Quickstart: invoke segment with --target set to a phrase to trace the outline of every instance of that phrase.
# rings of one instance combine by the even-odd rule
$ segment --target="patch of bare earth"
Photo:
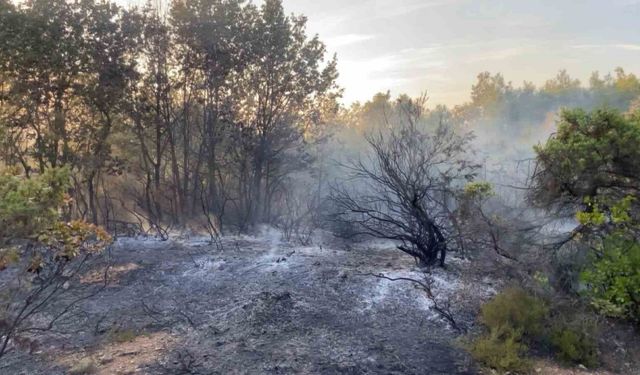
[[[149,373],[149,368],[161,358],[173,347],[175,340],[168,334],[160,331],[159,333],[143,334],[123,342],[113,341],[89,351],[83,351],[68,353],[62,353],[58,356],[58,363],[63,367],[69,369],[77,368],[77,364],[88,361],[93,365],[92,374],[103,375],[121,375],[139,373]]]
[[[562,367],[557,364],[551,363],[547,361],[538,361],[534,366],[534,373],[544,375],[618,375],[609,371],[597,370],[592,370],[577,368],[568,368]]]
[[[124,264],[119,264],[103,267],[89,271],[87,274],[83,275],[80,280],[82,283],[93,284],[105,283],[105,277],[108,285],[116,285],[120,283],[120,279],[125,275],[140,268],[139,264],[133,263],[128,263]]]

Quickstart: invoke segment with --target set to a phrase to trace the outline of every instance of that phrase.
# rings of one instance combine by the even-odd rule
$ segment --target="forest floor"
[[[432,309],[431,303],[421,291],[408,282],[379,279],[371,274],[421,279],[422,274],[415,268],[413,259],[394,249],[391,244],[363,243],[354,246],[324,245],[301,247],[281,242],[277,233],[269,232],[259,237],[228,237],[216,246],[202,240],[162,241],[119,238],[111,251],[114,262],[111,268],[112,282],[100,294],[78,306],[78,314],[71,315],[58,331],[47,333],[33,354],[15,351],[2,360],[0,374],[50,375],[65,374],[423,374],[474,374],[478,372],[453,332]],[[446,270],[438,269],[432,275],[439,298],[451,300],[457,319],[466,324],[471,323],[479,303],[492,295],[499,286],[486,275],[461,277],[468,262],[452,259]],[[100,282],[89,273],[84,282]]]

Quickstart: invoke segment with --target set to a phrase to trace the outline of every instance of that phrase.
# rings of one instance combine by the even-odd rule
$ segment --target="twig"
[[[433,304],[433,309],[448,323],[451,328],[460,333],[466,333],[466,328],[456,321],[450,309],[450,303],[445,303],[444,307],[438,300],[432,292],[431,283],[429,280],[427,275],[425,273],[425,281],[422,281],[411,278],[404,277],[392,278],[382,274],[367,273],[365,274],[357,274],[361,276],[371,276],[392,281],[408,281],[420,287],[425,293],[427,297]]]

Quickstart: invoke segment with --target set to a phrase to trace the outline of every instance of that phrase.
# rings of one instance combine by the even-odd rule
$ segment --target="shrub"
[[[474,340],[470,346],[469,350],[473,358],[486,366],[501,372],[526,372],[530,367],[530,363],[526,356],[527,346],[520,341],[520,337],[516,334],[498,335],[495,333],[490,333]]]
[[[566,326],[553,329],[551,333],[551,342],[555,350],[557,356],[562,362],[573,364],[580,364],[592,368],[596,366],[598,362],[597,357],[597,346],[592,336],[582,327],[570,327]]]
[[[586,285],[585,295],[600,312],[608,316],[629,319],[640,323],[640,243],[621,235],[612,235],[604,239],[602,247],[593,258],[589,267],[581,273],[581,279]]]
[[[485,334],[474,339],[468,347],[473,358],[486,366],[501,372],[525,372],[529,367],[530,363],[526,356],[530,345],[536,345],[538,349],[552,349],[558,359],[569,364],[579,364],[589,367],[595,367],[598,362],[596,335],[597,325],[593,319],[576,312],[575,306],[563,306],[557,302],[551,310],[542,299],[532,295],[520,288],[508,288],[482,306],[479,319],[486,330]]]
[[[88,298],[100,291],[101,286],[82,287],[80,299],[71,300],[62,298],[80,284],[80,277],[91,266],[93,258],[98,258],[111,242],[111,237],[100,227],[81,221],[65,222],[61,220],[61,212],[67,204],[65,193],[69,186],[69,174],[67,169],[52,169],[29,178],[0,170],[0,274],[0,285],[0,358],[6,353],[11,342],[17,342],[25,332],[49,330],[83,298]],[[47,322],[41,317],[46,315],[52,318]]]
[[[517,332],[521,336],[534,337],[540,334],[543,327],[544,319],[548,312],[548,309],[544,301],[539,298],[533,296],[521,288],[509,288],[499,294],[491,301],[482,306],[480,320],[491,332],[502,333],[510,331]]]
[[[31,237],[45,230],[58,220],[58,211],[63,203],[65,192],[69,186],[69,173],[67,169],[50,169],[43,174],[28,179],[5,170],[0,171],[0,247],[11,239]]]
[[[574,303],[564,304],[560,302],[555,306],[547,324],[547,328],[543,338],[544,343],[552,350],[558,360],[566,364],[575,365],[582,365],[591,368],[598,366],[598,348],[597,344],[598,330],[598,322],[595,316],[591,313],[582,312]]]
[[[469,350],[474,359],[486,366],[502,372],[525,372],[530,365],[526,355],[528,348],[527,342],[541,334],[548,311],[547,307],[543,300],[531,295],[521,288],[510,288],[497,295],[494,299],[483,305],[480,315],[480,322],[487,328],[487,333],[475,339],[469,346]]]

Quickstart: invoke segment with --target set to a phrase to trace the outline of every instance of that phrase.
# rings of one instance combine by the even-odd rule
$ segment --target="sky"
[[[541,85],[561,69],[567,69],[569,73],[587,83],[592,71],[600,71],[603,75],[620,66],[629,72],[640,74],[640,0],[283,0],[286,12],[307,15],[309,34],[318,34],[330,52],[338,55],[339,83],[344,90],[344,104],[370,99],[375,93],[390,90],[393,96],[404,93],[414,96],[426,92],[432,104],[457,105],[469,100],[471,87],[480,71],[501,72],[507,80],[518,86],[525,80]],[[140,0],[119,0],[130,3]]]

